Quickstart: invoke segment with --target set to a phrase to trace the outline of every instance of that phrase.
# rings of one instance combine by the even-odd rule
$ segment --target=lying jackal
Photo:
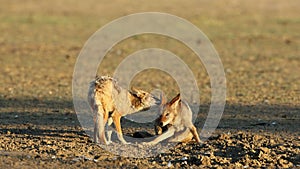
[[[162,141],[170,138],[169,142],[185,142],[189,141],[194,137],[198,143],[200,143],[200,139],[197,132],[196,127],[193,125],[192,120],[192,112],[188,104],[180,99],[180,94],[179,94],[168,103],[164,105],[162,109],[162,113],[158,120],[156,120],[156,124],[155,128],[156,134],[158,134],[163,133],[152,141],[144,144],[154,145]],[[165,100],[163,97],[161,100],[162,104],[164,104]],[[166,132],[162,133],[163,129],[164,130],[168,130]],[[168,129],[165,129],[166,125]]]
[[[154,105],[159,105],[160,101],[152,95],[144,91],[132,88],[131,92],[122,88],[117,84],[116,80],[111,77],[107,76],[100,76],[90,83],[88,95],[88,102],[94,113],[94,139],[95,143],[109,144],[110,140],[110,132],[108,135],[109,143],[107,140],[105,134],[105,127],[107,123],[109,127],[113,122],[117,132],[118,139],[125,144],[128,143],[124,140],[121,127],[120,121],[121,117],[130,114],[140,111],[148,109]]]
[[[187,131],[180,133],[182,134],[177,134],[176,138],[175,135],[173,138],[171,137],[165,140],[168,142],[176,142],[185,143],[189,142],[193,139],[193,135],[189,130],[185,130]],[[160,135],[167,131],[167,130],[173,125],[169,124],[162,127],[160,123],[161,117],[160,117],[155,120],[154,128],[155,132],[156,135]]]

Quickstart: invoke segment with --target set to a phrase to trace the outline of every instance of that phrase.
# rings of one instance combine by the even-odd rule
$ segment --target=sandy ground
[[[229,1],[225,3],[216,1],[210,2],[189,1],[184,3],[179,0],[173,3],[157,1],[140,3],[117,1],[88,1],[77,3],[68,0],[64,1],[38,2],[33,0],[24,2],[8,1],[1,1],[0,15],[0,86],[0,168],[145,168],[206,168],[256,168],[260,167],[281,168],[300,168],[300,73],[299,51],[300,41],[299,26],[300,28],[299,4],[298,0],[284,1]],[[219,53],[225,69],[227,84],[227,94],[225,110],[218,127],[211,137],[201,144],[191,143],[177,145],[156,156],[144,158],[135,158],[118,156],[93,143],[91,138],[84,132],[77,118],[72,101],[72,76],[76,58],[86,40],[99,28],[113,19],[129,14],[144,11],[157,11],[170,13],[187,19],[200,28],[210,39]],[[107,55],[99,69],[99,74],[111,74],[121,60],[134,51],[151,47],[158,47],[170,50],[181,57],[191,68],[196,77],[201,93],[201,105],[195,124],[200,132],[206,118],[210,103],[210,95],[209,78],[201,62],[195,60],[195,55],[186,47],[174,40],[154,35],[144,35],[139,37],[130,38],[116,45]],[[169,99],[177,93],[178,89],[173,79],[164,73],[155,70],[140,73],[131,84],[147,90],[159,87],[166,92]],[[122,119],[123,132],[130,137],[134,132],[145,130],[153,134],[153,123],[137,124]],[[125,149],[130,146],[116,144],[115,148]]]

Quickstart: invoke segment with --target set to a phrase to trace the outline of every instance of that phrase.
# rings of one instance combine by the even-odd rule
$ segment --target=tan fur
[[[159,100],[150,94],[144,91],[133,88],[131,91],[121,88],[117,83],[115,79],[107,76],[100,76],[91,82],[89,89],[88,97],[88,101],[94,113],[94,141],[97,143],[109,144],[110,140],[110,134],[108,134],[109,141],[106,140],[105,132],[105,128],[106,124],[110,125],[113,121],[117,132],[118,138],[124,144],[128,143],[124,139],[122,134],[122,130],[120,122],[121,117],[130,114],[146,109],[155,104],[159,104]]]
[[[162,113],[160,117],[155,121],[155,129],[158,135],[162,130],[167,130],[167,131],[163,133],[152,141],[144,144],[154,145],[164,140],[168,140],[170,142],[186,142],[191,141],[193,136],[198,143],[201,142],[196,129],[192,122],[192,112],[190,108],[187,103],[183,102],[180,98],[180,94],[177,95],[177,96],[172,99],[169,103],[165,104],[162,108]],[[163,129],[163,127],[166,127],[167,125],[167,129]]]
[[[188,132],[182,132],[182,133],[177,135],[177,137],[171,138],[170,138],[166,141],[171,142],[179,142],[186,143],[192,141],[193,137],[193,134],[191,132],[187,131]],[[162,127],[160,124],[161,120],[161,117],[159,117],[155,120],[154,127],[155,133],[156,135],[160,135],[167,131],[172,125],[170,124],[167,125]]]

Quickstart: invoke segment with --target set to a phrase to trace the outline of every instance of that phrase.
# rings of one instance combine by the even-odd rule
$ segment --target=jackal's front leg
[[[152,141],[150,142],[146,142],[143,144],[148,145],[155,145],[160,142],[174,135],[175,131],[175,128],[174,127],[170,127],[166,132],[156,138]]]

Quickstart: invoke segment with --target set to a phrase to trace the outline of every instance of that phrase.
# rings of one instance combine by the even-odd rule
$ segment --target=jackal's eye
[[[169,115],[169,113],[166,113],[166,117],[170,116]]]

